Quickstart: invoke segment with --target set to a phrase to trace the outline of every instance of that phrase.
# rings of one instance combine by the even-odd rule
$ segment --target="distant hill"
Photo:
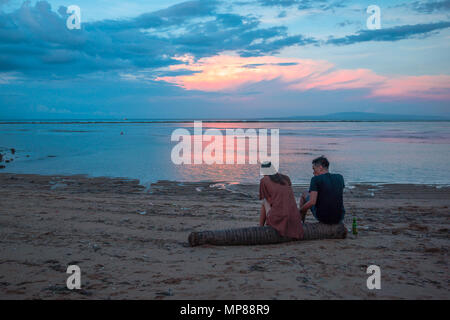
[[[325,115],[313,116],[296,116],[276,118],[279,120],[306,120],[329,121],[429,121],[450,120],[450,117],[431,116],[419,115],[386,114],[377,113],[355,112],[342,112],[338,113],[334,113]],[[274,117],[269,119],[275,119]]]

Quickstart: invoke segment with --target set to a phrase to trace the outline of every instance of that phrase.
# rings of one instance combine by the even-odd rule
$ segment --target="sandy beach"
[[[82,175],[68,176],[48,176],[2,173],[0,177],[0,299],[450,299],[448,265],[450,188],[420,185],[386,185],[374,186],[359,184],[345,190],[344,200],[347,211],[345,225],[350,228],[353,215],[357,217],[359,234],[343,240],[304,241],[262,246],[211,246],[189,247],[186,241],[190,232],[257,225],[259,216],[258,185],[232,185],[225,188],[223,184],[210,182],[186,183],[159,181],[147,190],[136,181],[120,178],[91,178]],[[373,264],[381,267],[381,290],[369,290],[366,286],[366,267]],[[81,290],[70,291],[66,288],[67,266],[74,264],[81,268]],[[306,186],[294,186],[297,199]],[[313,222],[313,217],[309,214],[306,222]]]

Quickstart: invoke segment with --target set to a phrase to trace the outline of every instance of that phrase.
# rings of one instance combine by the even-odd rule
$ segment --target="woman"
[[[264,177],[260,181],[260,186],[259,197],[262,202],[260,220],[260,226],[269,225],[278,231],[282,236],[291,238],[300,239],[303,237],[303,227],[301,221],[301,217],[299,213],[292,188],[291,182],[288,176],[279,174],[271,162],[263,162],[261,165],[261,173]]]

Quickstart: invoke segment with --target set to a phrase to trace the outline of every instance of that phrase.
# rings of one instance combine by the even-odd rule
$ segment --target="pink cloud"
[[[369,88],[378,85],[383,82],[386,78],[378,75],[367,69],[363,69],[347,70],[345,69],[336,71],[328,72],[319,76],[290,86],[291,89],[307,90],[312,89],[329,90],[352,89]]]
[[[435,100],[450,100],[450,76],[446,75],[437,75],[433,76],[404,76],[396,78],[388,79],[381,85],[372,91],[372,96],[379,97],[411,98],[411,97]]]
[[[184,63],[170,67],[170,71],[187,70],[197,72],[190,75],[159,77],[156,80],[172,83],[189,90],[232,92],[246,85],[263,81],[277,80],[286,84],[286,90],[329,90],[366,89],[370,92],[368,97],[378,97],[392,99],[417,98],[445,100],[450,100],[450,76],[445,75],[425,76],[404,76],[388,77],[379,75],[368,69],[336,69],[332,63],[320,60],[290,58],[280,58],[271,56],[253,57],[243,57],[227,55],[220,55],[199,59],[196,63],[192,57],[186,56],[175,58]]]
[[[242,57],[234,56],[220,55],[212,57],[203,58],[194,63],[189,57],[181,57],[176,59],[184,62],[189,60],[189,63],[176,65],[170,67],[170,71],[183,70],[187,70],[199,72],[191,75],[187,75],[168,77],[160,77],[155,79],[176,84],[188,90],[215,91],[232,91],[246,84],[279,79],[284,82],[291,82],[312,76],[317,73],[324,72],[333,66],[325,61],[302,59],[294,59],[278,58],[269,56],[259,57]]]

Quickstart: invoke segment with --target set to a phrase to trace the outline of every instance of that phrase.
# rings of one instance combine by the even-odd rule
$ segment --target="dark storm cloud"
[[[197,58],[216,54],[225,50],[240,50],[252,55],[270,54],[293,43],[306,44],[302,36],[288,36],[286,27],[261,28],[259,20],[255,17],[236,14],[216,13],[219,1],[201,0],[180,3],[159,11],[142,14],[134,18],[117,20],[105,20],[82,24],[82,30],[70,30],[65,26],[68,15],[65,7],[60,7],[56,13],[46,1],[39,1],[33,6],[26,2],[18,9],[10,13],[0,12],[0,71],[18,71],[26,73],[51,73],[73,75],[92,72],[141,68],[156,68],[178,63],[172,56],[190,54]],[[253,45],[256,40],[259,44]],[[276,37],[276,41],[271,40]]]
[[[218,12],[220,2],[212,0],[182,2],[162,10],[142,14],[131,19],[105,20],[82,24],[82,30],[69,30],[66,25],[68,15],[64,6],[55,12],[46,1],[39,1],[34,6],[25,1],[21,7],[10,13],[0,12],[0,72],[19,72],[41,76],[74,77],[78,75],[96,72],[124,72],[143,69],[154,69],[180,63],[172,57],[188,54],[198,58],[215,55],[225,51],[236,51],[242,56],[258,56],[276,54],[285,47],[328,44],[343,45],[369,41],[396,41],[420,35],[427,36],[433,31],[437,31],[450,26],[449,22],[400,26],[378,30],[363,30],[356,34],[322,41],[298,34],[290,35],[286,26],[262,27],[259,19],[255,16]],[[341,4],[337,2],[288,1],[282,4],[328,6]],[[259,1],[265,5],[274,5],[280,1]]]

